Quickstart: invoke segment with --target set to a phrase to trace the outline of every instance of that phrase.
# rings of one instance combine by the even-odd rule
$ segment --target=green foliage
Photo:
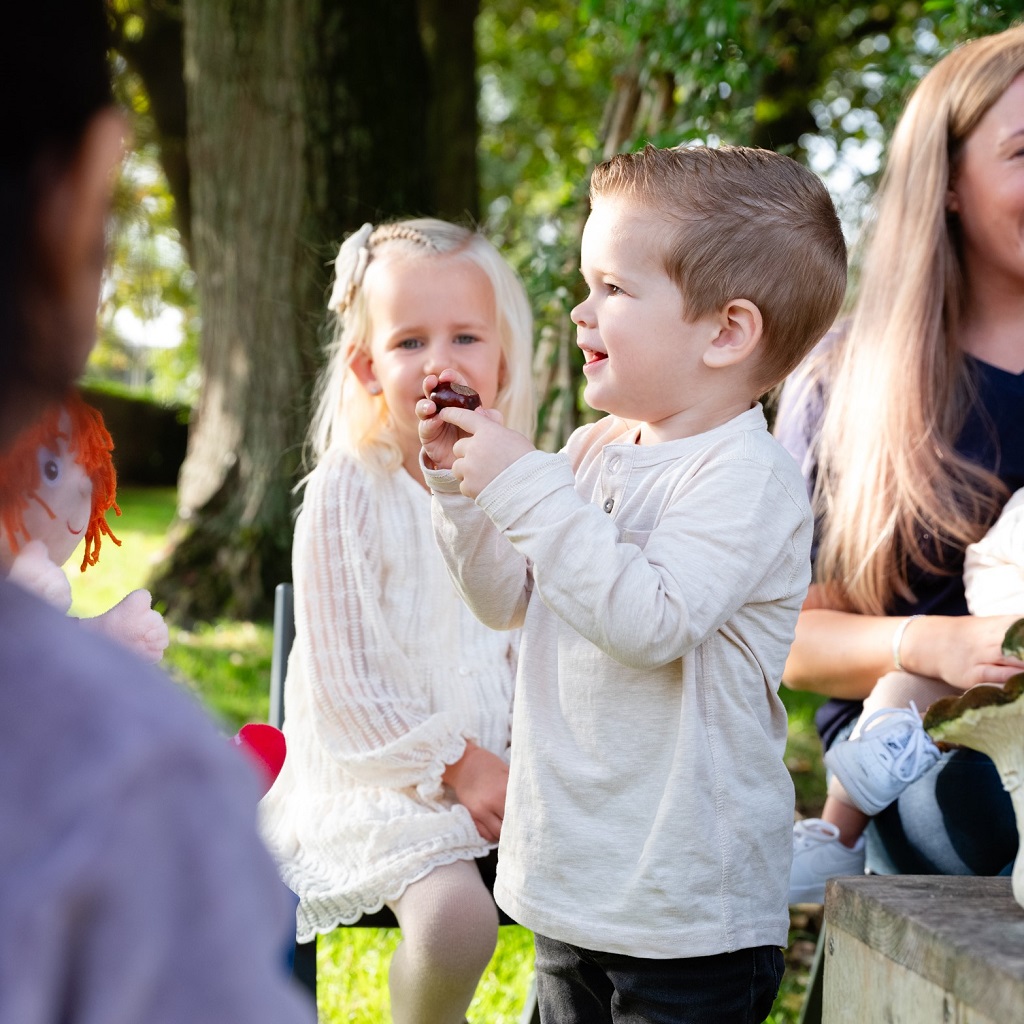
[[[494,0],[483,5],[477,24],[481,130],[479,157],[488,228],[498,243],[521,265],[529,264],[537,247],[550,248],[557,239],[558,214],[566,208],[574,209],[585,194],[587,175],[600,153],[600,127],[613,60],[599,49],[579,47],[575,4],[563,0],[540,11],[513,0]]]
[[[1002,652],[1004,656],[1024,660],[1024,619],[1019,619],[1010,626],[1004,638],[1002,646]]]
[[[650,142],[666,146],[692,141],[766,145],[802,159],[827,177],[852,235],[876,179],[886,139],[910,89],[933,62],[958,41],[1004,28],[1024,14],[1024,0],[914,0],[850,3],[805,0],[557,0],[538,6],[518,0],[484,0],[477,22],[480,137],[479,160],[485,228],[524,276],[536,313],[544,444],[556,444],[587,413],[579,399],[581,362],[568,312],[579,298],[578,243],[585,215],[588,172],[603,157]],[[175,227],[173,200],[159,168],[159,144],[149,101],[139,80],[118,57],[115,64],[119,97],[133,115],[136,145],[119,186],[108,279],[101,312],[102,338],[89,369],[92,376],[117,376],[151,388],[158,399],[192,402],[198,393],[198,315],[195,282]],[[118,329],[114,313],[125,308],[150,329],[162,309],[181,309],[185,344],[174,349],[148,350],[144,360]],[[181,7],[170,0],[107,0],[126,47],[144,40],[148,15]]]
[[[387,975],[391,956],[400,939],[400,933],[393,929],[340,929],[318,940],[318,998],[319,1020],[325,1024],[340,1024],[344,1021],[376,1024],[390,1019]],[[467,1016],[470,1021],[492,1024],[514,1024],[518,1021],[531,979],[533,966],[532,933],[515,925],[500,928],[496,951],[483,975]]]
[[[199,389],[198,360],[199,317],[196,281],[178,231],[174,200],[160,164],[160,149],[148,99],[141,81],[120,58],[114,57],[115,92],[119,103],[129,114],[134,142],[123,162],[114,193],[107,259],[99,315],[99,338],[88,365],[85,379],[91,383],[117,379],[161,402],[194,405]],[[126,33],[141,32],[142,16],[138,11],[126,13]],[[181,323],[168,337],[169,320]],[[180,337],[180,344],[168,344]]]
[[[197,626],[195,630],[171,629],[171,646],[165,656],[165,667],[173,677],[196,694],[222,725],[225,731],[232,734],[247,722],[265,722],[268,716],[272,629],[269,624],[223,620]]]
[[[554,446],[578,418],[579,403],[574,388],[583,362],[579,352],[571,344],[570,308],[579,300],[578,241],[585,213],[589,171],[601,157],[601,127],[617,56],[613,47],[579,46],[579,33],[586,23],[576,4],[563,0],[534,9],[517,0],[493,0],[484,4],[477,22],[477,38],[481,133],[479,153],[485,230],[521,273],[530,295],[536,319],[537,361],[542,424],[555,424],[542,444]]]
[[[143,489],[121,488],[116,496],[123,514],[120,518],[108,512],[108,522],[114,534],[121,542],[120,547],[107,537],[103,539],[98,563],[83,572],[79,571],[81,547],[73,554],[63,568],[71,581],[73,600],[71,615],[92,616],[106,611],[133,589],[144,586],[148,569],[163,547],[167,527],[173,515],[175,498],[173,488]]]
[[[821,746],[814,722],[814,712],[827,700],[823,696],[811,693],[791,690],[783,686],[780,695],[786,707],[789,720],[789,730],[785,758],[795,789],[796,809],[802,817],[818,817],[823,807],[826,785]]]
[[[544,443],[556,444],[586,412],[577,398],[581,373],[568,312],[578,299],[578,243],[586,208],[586,181],[595,162],[616,152],[633,150],[648,141],[661,146],[693,142],[763,145],[789,153],[827,176],[850,233],[854,234],[876,178],[886,139],[913,84],[945,52],[962,39],[1003,29],[1024,13],[1024,0],[982,3],[971,0],[835,3],[807,0],[590,0],[575,4],[560,0],[541,9],[512,0],[485,1],[477,26],[481,100],[481,177],[487,228],[523,275],[536,310]]]
[[[272,632],[269,624],[225,620],[197,627],[194,632],[174,628],[163,665],[178,682],[195,693],[221,723],[226,732],[234,733],[245,722],[267,720]],[[117,498],[123,514],[120,518],[111,517],[111,526],[121,546],[104,539],[98,564],[79,574],[75,556],[64,567],[72,582],[74,615],[91,616],[106,611],[133,589],[145,586],[149,571],[163,550],[175,506],[175,491],[168,488],[121,488]]]

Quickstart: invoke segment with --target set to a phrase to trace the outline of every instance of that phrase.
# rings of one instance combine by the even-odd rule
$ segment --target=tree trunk
[[[192,180],[193,252],[202,312],[201,360],[204,386],[190,429],[188,453],[179,479],[178,520],[172,533],[176,544],[153,585],[156,596],[167,603],[169,616],[182,621],[222,614],[250,615],[263,611],[268,586],[288,575],[289,490],[295,457],[283,454],[297,435],[295,395],[299,389],[298,322],[293,309],[293,287],[305,185],[301,47],[305,26],[305,4],[292,0],[187,0],[185,7],[185,77],[189,109],[189,159]]]
[[[427,214],[435,209],[433,173],[425,156],[427,148],[427,120],[431,94],[429,73],[419,33],[416,0],[392,0],[380,5],[347,0],[309,0],[313,8],[302,54],[306,70],[305,112],[308,134],[308,211],[315,244],[327,238],[333,244],[364,222],[388,216]]]
[[[479,0],[420,0],[420,28],[431,76],[433,101],[428,112],[427,145],[436,193],[436,211],[439,216],[461,222],[479,220],[479,183],[477,149],[479,134],[474,27],[479,8]]]
[[[193,218],[193,249],[203,321],[201,347],[203,386],[190,428],[189,448],[179,481],[179,506],[170,553],[151,584],[173,620],[186,622],[226,615],[254,617],[266,614],[275,583],[289,579],[294,485],[308,416],[308,394],[317,362],[331,264],[340,238],[366,220],[435,212],[436,173],[427,154],[432,78],[422,46],[416,0],[392,0],[381,8],[348,0],[185,0],[185,57]],[[461,207],[476,209],[475,171],[471,198],[462,196]]]

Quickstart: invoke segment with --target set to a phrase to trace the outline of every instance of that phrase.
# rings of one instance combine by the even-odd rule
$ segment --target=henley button
[[[611,498],[607,498],[603,504],[603,508],[606,513],[610,513],[614,506],[614,500]]]

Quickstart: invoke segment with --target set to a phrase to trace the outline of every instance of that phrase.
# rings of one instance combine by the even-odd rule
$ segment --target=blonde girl
[[[941,60],[917,87],[895,131],[868,232],[858,293],[848,325],[786,387],[775,432],[802,464],[815,497],[820,526],[815,585],[802,614],[784,678],[789,686],[830,696],[817,721],[826,745],[848,733],[875,681],[898,668],[943,688],[1003,682],[1023,667],[1000,656],[1001,639],[1014,616],[968,616],[962,574],[965,549],[984,534],[1012,492],[1024,483],[1024,251],[1019,241],[1024,202],[1024,31],[1019,27],[965,44]],[[1018,847],[1011,809],[989,761],[963,752],[940,760],[877,818],[868,864],[879,871],[994,874],[1011,861]],[[803,837],[805,848],[833,848],[836,875],[858,869],[856,859],[842,856],[866,818],[852,807],[833,805],[824,814],[830,828]]]
[[[296,635],[285,683],[285,730],[289,753],[281,776],[261,806],[264,833],[298,899],[297,938],[300,944],[387,905],[396,913],[403,935],[390,967],[391,1008],[396,1024],[459,1024],[497,941],[497,910],[474,861],[496,847],[504,808],[516,638],[482,627],[458,599],[432,537],[429,494],[422,479],[415,407],[427,375],[451,366],[518,430],[532,433],[531,314],[521,282],[481,234],[439,220],[416,219],[360,229],[341,245],[329,307],[336,319],[336,333],[318,389],[309,437],[311,462],[293,547]]]

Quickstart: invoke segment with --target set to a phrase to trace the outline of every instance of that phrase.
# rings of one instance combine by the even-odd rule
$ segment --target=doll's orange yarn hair
[[[63,402],[52,407],[38,423],[22,432],[6,452],[0,454],[0,527],[5,531],[12,550],[18,551],[23,541],[31,539],[25,534],[24,514],[32,497],[41,485],[38,452],[40,448],[55,448],[58,440],[65,439],[69,452],[90,478],[93,486],[90,518],[85,533],[85,545],[81,571],[97,563],[103,534],[119,547],[121,542],[113,534],[106,520],[106,512],[112,508],[118,516],[122,513],[116,503],[116,475],[112,459],[113,441],[98,410],[88,405],[77,391],[71,391]],[[65,413],[70,423],[66,431],[62,420]]]

